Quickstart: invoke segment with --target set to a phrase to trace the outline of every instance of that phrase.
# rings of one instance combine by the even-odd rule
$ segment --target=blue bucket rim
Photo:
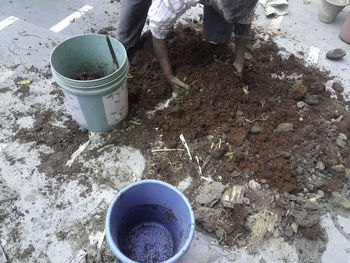
[[[168,183],[159,180],[151,179],[146,179],[136,182],[132,183],[128,185],[118,192],[112,200],[109,205],[105,222],[106,239],[108,244],[114,253],[118,258],[124,262],[135,263],[139,263],[127,257],[122,253],[114,243],[111,236],[110,228],[109,224],[112,210],[112,208],[122,194],[123,194],[131,188],[142,184],[149,183],[159,184],[169,188],[179,194],[189,210],[191,219],[191,224],[190,228],[189,237],[186,241],[183,247],[172,257],[167,260],[161,263],[170,263],[175,262],[180,259],[189,247],[192,241],[194,235],[195,229],[195,218],[192,207],[186,196],[182,192],[172,185]]]
[[[91,83],[95,83],[101,81],[103,81],[113,75],[120,71],[128,60],[127,54],[124,46],[123,45],[120,41],[114,38],[109,36],[111,40],[111,41],[115,41],[121,45],[123,47],[124,47],[123,51],[124,51],[125,58],[122,62],[120,67],[115,71],[101,78],[96,79],[92,80],[75,80],[64,76],[55,70],[52,63],[52,56],[58,47],[62,45],[66,42],[70,41],[76,38],[90,36],[100,36],[104,37],[107,35],[99,34],[80,34],[73,37],[68,38],[59,43],[57,46],[55,46],[51,52],[49,63],[50,61],[51,70],[53,70],[55,74],[66,81],[73,81],[77,83],[85,84],[90,85]]]

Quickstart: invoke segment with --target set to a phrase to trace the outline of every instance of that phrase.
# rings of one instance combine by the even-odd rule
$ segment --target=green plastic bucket
[[[110,38],[117,60],[119,67],[113,73],[113,60],[106,39],[106,35],[92,34],[80,35],[66,40],[61,43],[52,51],[50,59],[51,69],[54,79],[63,91],[65,95],[66,102],[73,118],[81,128],[91,131],[108,131],[114,129],[127,116],[128,110],[128,92],[126,80],[129,68],[126,50],[120,42],[115,39]],[[100,78],[91,80],[76,80],[71,77],[82,72],[88,72],[94,76],[105,76]]]

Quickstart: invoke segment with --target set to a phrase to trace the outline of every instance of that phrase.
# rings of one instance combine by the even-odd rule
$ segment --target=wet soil
[[[278,216],[273,235],[290,240],[303,235],[310,239],[323,239],[319,225],[320,214],[325,211],[329,195],[334,191],[341,191],[349,175],[350,153],[348,142],[350,127],[350,115],[345,111],[346,105],[339,92],[337,99],[331,98],[332,91],[326,90],[325,85],[331,78],[328,73],[308,65],[293,54],[286,56],[271,39],[262,33],[255,32],[247,51],[243,83],[232,67],[234,56],[232,49],[226,45],[215,45],[201,40],[201,32],[187,27],[179,26],[168,37],[169,55],[176,75],[191,86],[189,91],[174,92],[162,74],[152,48],[151,39],[146,39],[142,49],[136,52],[130,64],[129,87],[129,117],[118,129],[108,133],[101,133],[106,145],[126,145],[138,148],[146,158],[147,164],[143,177],[162,180],[177,186],[186,181],[190,181],[189,186],[182,189],[193,205],[198,227],[217,238],[221,244],[242,246],[250,242],[251,229],[248,218],[266,209],[271,211]],[[100,186],[108,183],[77,162],[69,169],[65,165],[71,155],[88,138],[88,133],[79,129],[71,119],[65,122],[64,135],[43,119],[64,119],[55,112],[45,111],[37,115],[35,129],[21,129],[15,139],[53,146],[55,153],[42,153],[40,169],[49,175],[59,172],[60,180],[70,180],[70,174],[84,171],[86,175],[80,183],[86,186],[86,194],[92,191],[90,181],[92,177]],[[200,187],[211,181],[219,182],[227,188],[237,185],[247,188],[242,202],[235,203],[226,208],[219,199],[209,205],[202,205],[196,198],[200,193]],[[168,107],[156,110],[157,105],[171,98]],[[180,141],[180,135],[184,135],[191,157]],[[171,149],[171,151],[152,151],[155,149]],[[93,156],[100,152],[87,153]],[[63,93],[57,92],[59,98]]]

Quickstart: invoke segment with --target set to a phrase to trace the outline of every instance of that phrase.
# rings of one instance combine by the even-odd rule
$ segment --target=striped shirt
[[[149,24],[151,32],[154,37],[158,39],[165,39],[169,31],[175,23],[178,18],[183,14],[184,14],[186,10],[194,6],[196,6],[199,0],[153,0],[150,8],[148,13],[149,19]]]

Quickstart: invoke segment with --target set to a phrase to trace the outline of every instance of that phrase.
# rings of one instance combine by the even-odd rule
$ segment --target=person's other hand
[[[189,87],[189,86],[173,75],[169,75],[168,77],[167,75],[167,79],[174,91],[176,91],[182,88],[187,89],[188,91]]]

